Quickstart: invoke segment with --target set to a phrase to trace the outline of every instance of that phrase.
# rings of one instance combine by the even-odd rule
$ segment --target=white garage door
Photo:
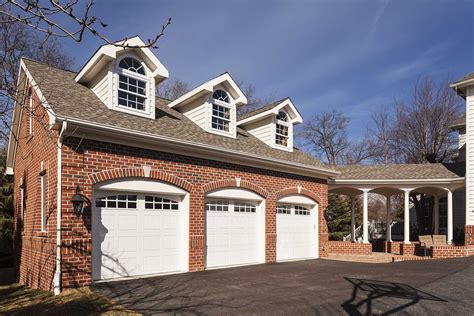
[[[316,228],[315,211],[315,207],[281,204],[277,206],[276,212],[277,222],[277,260],[279,261],[312,258],[316,257],[316,236],[317,232]]]
[[[181,196],[163,196],[148,194],[126,193],[101,193],[96,193],[93,226],[94,258],[93,279],[104,279],[179,271],[182,258],[181,236],[183,211],[181,205]]]
[[[205,205],[206,211],[206,266],[209,268],[239,265],[255,263],[259,262],[259,259],[258,212],[257,202],[245,201],[217,200],[207,200]]]

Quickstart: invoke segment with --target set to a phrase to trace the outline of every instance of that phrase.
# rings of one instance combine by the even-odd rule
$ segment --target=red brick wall
[[[465,245],[474,245],[474,225],[465,225]]]
[[[372,244],[357,243],[353,243],[348,241],[327,241],[324,248],[328,254],[342,254],[365,255],[372,255]]]
[[[386,252],[394,254],[401,254],[401,244],[402,246],[403,242],[395,242],[391,241],[393,242],[385,242],[386,248]]]
[[[151,166],[153,177],[169,181],[190,192],[190,240],[189,267],[190,271],[204,270],[205,219],[204,208],[204,196],[210,189],[234,185],[236,176],[241,179],[241,186],[246,185],[258,193],[267,195],[266,202],[266,262],[276,261],[276,218],[275,209],[277,196],[293,193],[298,191],[319,201],[319,224],[320,244],[327,241],[327,227],[323,213],[327,205],[327,185],[326,180],[237,165],[219,161],[215,161],[127,146],[70,137],[64,139],[62,166],[63,201],[62,207],[63,217],[63,241],[67,248],[63,250],[63,273],[62,284],[64,288],[86,285],[91,282],[91,213],[78,217],[74,214],[70,200],[77,183],[83,187],[85,195],[92,200],[92,183],[125,175],[140,176],[144,165]],[[119,171],[125,168],[129,171]]]
[[[57,189],[57,133],[49,128],[49,120],[47,112],[40,103],[37,95],[33,93],[33,128],[31,136],[29,132],[29,98],[24,105],[20,121],[20,128],[14,166],[14,214],[15,224],[14,231],[15,263],[17,282],[35,288],[52,289],[52,283],[55,267],[56,213],[57,199],[56,195]],[[41,161],[46,171],[46,212],[47,226],[45,232],[41,232],[41,198],[40,181]],[[24,180],[25,191],[24,220],[21,216],[21,191],[20,187],[22,176]]]
[[[435,259],[449,258],[464,257],[470,255],[471,255],[469,247],[461,246],[451,246],[447,245],[449,246],[433,246],[432,249],[432,257]]]

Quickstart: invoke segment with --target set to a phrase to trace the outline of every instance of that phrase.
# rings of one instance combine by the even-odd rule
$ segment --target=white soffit
[[[317,205],[317,202],[303,195],[288,195],[290,196],[286,196],[278,200],[277,203],[293,204],[312,205]]]
[[[226,189],[221,189],[207,194],[206,197],[211,198],[228,199],[232,199],[254,201],[263,201],[263,197],[249,190],[244,189],[232,188],[224,188]]]
[[[98,184],[94,188],[98,190],[126,191],[129,192],[143,192],[157,194],[184,195],[188,192],[177,187],[160,181],[141,179],[117,179]]]

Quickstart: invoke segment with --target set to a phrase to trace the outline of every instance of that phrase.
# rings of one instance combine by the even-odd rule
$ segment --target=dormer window
[[[229,132],[230,128],[231,116],[231,108],[230,99],[226,91],[220,90],[215,90],[212,96],[212,121],[211,128],[217,130],[227,132]]]
[[[276,117],[276,128],[275,141],[276,145],[278,145],[286,147],[288,146],[289,132],[290,124],[288,114],[283,111],[279,111],[278,115]]]
[[[119,73],[118,77],[119,81],[118,90],[118,105],[126,108],[143,111],[144,112],[147,98],[147,78],[145,77],[146,73],[143,64],[139,61],[131,57],[124,57],[119,63]]]

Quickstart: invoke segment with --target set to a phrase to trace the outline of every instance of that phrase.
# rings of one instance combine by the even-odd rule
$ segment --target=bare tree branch
[[[158,48],[157,44],[159,39],[164,36],[166,28],[171,24],[171,17],[161,26],[161,30],[154,38],[148,39],[146,45],[131,45],[127,44],[128,37],[123,38],[121,41],[111,41],[102,31],[97,28],[97,21],[102,29],[108,26],[103,20],[91,14],[91,10],[94,4],[94,0],[88,0],[83,9],[81,10],[82,3],[78,0],[70,0],[62,2],[55,0],[4,0],[0,2],[0,24],[21,23],[45,35],[43,42],[47,42],[49,38],[54,37],[69,38],[77,42],[81,42],[87,32],[99,38],[106,43],[112,45],[120,47],[137,48],[149,47],[150,48]],[[73,25],[68,28],[69,24]]]

